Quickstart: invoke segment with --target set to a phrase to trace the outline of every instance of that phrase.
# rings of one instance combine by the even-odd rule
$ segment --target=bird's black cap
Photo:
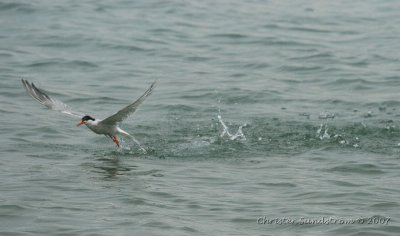
[[[95,119],[90,116],[86,115],[80,120],[85,121],[91,120],[95,121]]]

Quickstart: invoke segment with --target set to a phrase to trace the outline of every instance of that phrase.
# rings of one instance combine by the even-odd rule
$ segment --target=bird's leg
[[[112,138],[117,147],[120,147],[119,140],[118,141],[118,136],[114,135],[116,136],[112,136]]]

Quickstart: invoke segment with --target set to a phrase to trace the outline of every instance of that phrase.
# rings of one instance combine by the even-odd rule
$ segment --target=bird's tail
[[[139,141],[131,135],[125,131],[119,128],[118,127],[118,132],[126,137],[130,138],[133,141],[139,146],[140,150],[144,152],[145,153],[147,153],[146,149],[145,149]]]

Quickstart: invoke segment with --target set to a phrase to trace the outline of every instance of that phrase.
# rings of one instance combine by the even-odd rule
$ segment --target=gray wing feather
[[[21,79],[23,85],[29,95],[36,101],[50,109],[61,112],[65,114],[71,115],[77,117],[82,118],[83,116],[82,114],[72,111],[69,106],[58,100],[48,95],[43,91],[35,86],[33,83],[29,83],[27,80]]]
[[[153,82],[149,88],[145,91],[143,95],[136,100],[136,101],[122,109],[113,115],[101,121],[100,123],[109,125],[113,125],[117,123],[121,122],[127,118],[130,115],[136,111],[136,110],[143,101],[151,94],[156,83],[157,82]]]

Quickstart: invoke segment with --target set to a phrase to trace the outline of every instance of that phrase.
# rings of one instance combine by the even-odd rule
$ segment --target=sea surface
[[[400,0],[335,1],[211,0],[194,1],[170,0],[104,1],[4,0],[0,5],[0,236],[51,235],[348,235],[354,236],[377,235],[400,235]],[[156,80],[158,84],[153,93],[131,117],[121,124],[122,128],[136,137],[148,151],[144,152],[131,140],[122,140],[122,148],[116,148],[110,138],[94,134],[85,127],[76,127],[79,119],[47,109],[28,96],[21,83],[22,77],[78,111],[100,119],[107,117],[135,100]]]

